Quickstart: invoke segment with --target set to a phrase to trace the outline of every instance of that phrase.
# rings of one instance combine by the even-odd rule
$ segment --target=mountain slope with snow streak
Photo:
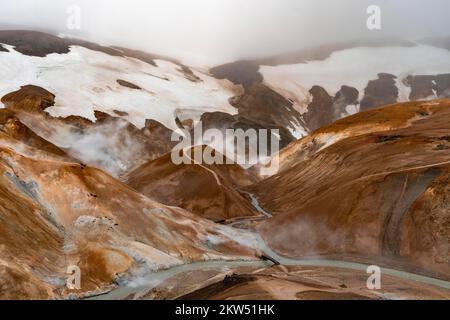
[[[35,135],[32,130],[20,122],[15,112],[9,109],[0,109],[0,229],[1,254],[0,259],[0,299],[55,299],[101,293],[110,289],[121,276],[146,273],[193,261],[216,260],[253,259],[255,253],[245,244],[236,242],[236,231],[224,226],[219,226],[182,209],[162,205],[127,186],[101,170],[79,163],[54,145]],[[65,285],[66,273],[68,265],[78,265],[82,271],[81,290],[68,290]]]
[[[261,66],[260,71],[264,78],[264,83],[276,91],[293,101],[298,109],[306,112],[305,108],[312,99],[308,91],[314,86],[321,86],[331,95],[337,94],[342,85],[354,87],[359,91],[361,100],[368,82],[377,78],[379,73],[388,73],[397,76],[397,86],[399,90],[399,101],[408,101],[410,89],[401,81],[409,75],[434,75],[450,72],[450,52],[444,49],[423,45],[408,47],[382,47],[376,48],[360,47],[333,52],[330,57],[324,60],[291,65]]]
[[[68,54],[51,53],[44,57],[27,56],[14,50],[13,46],[3,45],[8,51],[0,52],[0,97],[18,89],[22,86],[30,84],[42,87],[56,95],[55,105],[45,111],[54,116],[80,116],[95,121],[94,109],[112,114],[114,110],[128,114],[123,118],[140,128],[144,127],[146,119],[153,119],[173,130],[177,129],[174,115],[177,110],[184,109],[207,111],[218,111],[234,114],[238,111],[228,103],[228,99],[236,95],[238,89],[226,80],[218,80],[196,71],[194,77],[179,65],[163,60],[156,60],[157,67],[134,58],[115,56],[78,46],[71,46]],[[123,82],[133,84],[141,89],[123,86]],[[122,85],[117,81],[122,79]]]
[[[262,207],[275,217],[264,222],[259,230],[269,246],[281,255],[293,257],[335,255],[370,257],[372,262],[378,259],[390,259],[408,264],[425,272],[435,273],[435,277],[449,278],[449,257],[450,221],[448,195],[450,132],[448,124],[450,116],[450,99],[402,103],[371,110],[343,119],[328,127],[316,132],[302,143],[296,143],[291,146],[297,151],[291,154],[290,165],[285,165],[278,174],[257,184],[248,190],[257,196]],[[321,136],[333,141],[320,145],[319,140]]]

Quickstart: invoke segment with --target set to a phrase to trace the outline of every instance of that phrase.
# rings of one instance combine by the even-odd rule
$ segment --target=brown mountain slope
[[[126,176],[124,181],[133,188],[152,199],[168,205],[181,207],[202,217],[216,221],[220,221],[237,217],[253,216],[258,214],[253,208],[246,197],[236,190],[255,182],[254,178],[246,171],[238,165],[226,165],[186,164],[176,165],[172,162],[170,153],[156,160],[146,163]]]
[[[325,133],[342,136],[327,147],[309,153],[307,157],[298,157],[297,163],[291,162],[291,167],[259,184],[253,190],[259,195],[262,206],[277,216],[260,226],[260,232],[271,247],[283,255],[292,256],[339,254],[347,254],[369,257],[382,257],[404,262],[434,272],[449,274],[450,224],[450,204],[447,200],[449,193],[447,182],[450,176],[450,100],[437,101],[400,104],[370,111],[345,119],[314,134]]]
[[[361,112],[337,121],[331,124],[318,129],[305,138],[295,141],[285,148],[280,153],[280,171],[283,171],[302,161],[309,159],[321,150],[332,144],[347,138],[372,133],[392,130],[409,126],[411,122],[421,119],[429,115],[432,104],[426,103],[409,102],[405,103],[392,105],[388,108],[380,108],[376,110],[368,112]]]
[[[209,259],[228,259],[232,257],[244,258],[254,256],[253,251],[228,238],[223,228],[178,208],[169,208],[145,197],[102,171],[74,162],[63,153],[58,154],[58,148],[38,138],[18,120],[13,120],[23,126],[22,135],[4,125],[0,125],[0,273],[2,279],[0,286],[0,298],[58,298],[73,294],[79,295],[107,290],[120,275],[148,272],[185,262]],[[65,285],[67,268],[72,264],[81,268],[81,290],[68,291]],[[4,113],[12,113],[8,110],[0,110]]]

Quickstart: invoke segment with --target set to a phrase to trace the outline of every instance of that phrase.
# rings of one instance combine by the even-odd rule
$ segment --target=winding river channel
[[[258,268],[271,266],[273,262],[260,260],[252,260],[246,261],[242,260],[230,261],[219,260],[221,261],[203,261],[175,266],[168,269],[158,271],[139,278],[131,284],[121,284],[116,288],[107,293],[95,296],[88,299],[108,300],[123,299],[131,295],[139,296],[140,293],[148,291],[156,287],[164,281],[182,273],[200,270],[222,270],[226,272],[238,267],[253,267]],[[347,269],[366,272],[368,265],[360,263],[344,261],[323,259],[297,259],[287,258],[279,255],[270,248],[260,236],[252,231],[248,231],[256,241],[259,250],[277,261],[282,265],[293,266],[304,266],[327,267]],[[388,275],[402,279],[414,281],[443,288],[450,290],[450,282],[425,276],[388,268],[381,268],[382,275]],[[265,211],[260,205],[256,197],[252,193],[245,192],[250,198],[255,209],[264,215],[269,217],[272,215]]]

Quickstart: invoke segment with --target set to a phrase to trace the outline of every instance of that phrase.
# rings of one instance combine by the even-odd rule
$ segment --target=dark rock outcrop
[[[204,132],[205,131],[212,128],[221,130],[224,134],[226,129],[232,129],[234,130],[241,129],[245,131],[251,129],[258,130],[262,129],[273,130],[279,129],[279,138],[280,148],[283,148],[295,140],[290,131],[283,127],[278,126],[274,124],[262,123],[258,121],[253,119],[249,119],[243,116],[239,115],[231,115],[226,113],[220,112],[213,112],[209,113],[204,113],[201,117]],[[267,146],[269,151],[271,146],[271,139],[269,136]]]
[[[436,84],[436,93],[438,98],[450,98],[450,74],[441,74],[436,76],[435,80]]]
[[[450,74],[440,74],[438,75],[411,75],[404,79],[404,83],[411,88],[411,93],[409,97],[411,101],[415,100],[419,100],[431,98],[450,98]]]
[[[124,87],[126,87],[130,89],[137,90],[141,90],[142,88],[130,82],[123,80],[119,79],[118,78],[117,83],[120,85]]]
[[[306,124],[306,128],[311,132],[316,130],[319,128],[330,124],[346,115],[346,107],[350,105],[358,105],[359,91],[355,88],[343,85],[333,98],[328,92],[323,87],[315,86],[308,92],[312,95],[312,101],[308,106],[308,111],[302,116]]]
[[[262,124],[263,125],[276,126],[282,128],[292,128],[292,122],[301,122],[301,114],[293,108],[293,104],[288,100],[265,85],[259,84],[251,87],[242,95],[232,100],[231,104],[239,110],[239,115],[243,117]]]
[[[182,73],[187,80],[198,83],[198,82],[202,82],[202,79],[196,75],[194,73],[188,66],[184,65],[181,64],[179,69],[177,70]]]
[[[235,97],[229,102],[238,109],[239,115],[235,119],[234,128],[239,128],[270,129],[279,129],[281,138],[280,146],[285,146],[295,139],[289,129],[295,129],[293,124],[303,126],[304,124],[301,114],[294,108],[291,102],[273,90],[262,84],[258,84],[248,88],[243,95]]]
[[[263,76],[259,72],[260,67],[258,63],[253,61],[236,61],[238,62],[229,63],[215,67],[210,69],[210,73],[215,77],[219,79],[227,79],[234,83],[238,85],[242,85],[246,88],[249,88],[253,85],[261,83],[263,80]]]
[[[152,143],[155,147],[157,146],[161,153],[161,154],[165,152],[169,152],[171,148],[175,145],[175,142],[172,142],[171,139],[173,131],[165,126],[159,122],[155,120],[149,120],[147,119],[145,123],[145,127],[140,130],[145,136],[147,141]]]
[[[37,31],[23,30],[2,30],[0,33],[0,43],[13,46],[15,50],[25,55],[31,56],[44,57],[51,53],[65,54],[70,52],[70,46],[80,46],[95,51],[102,52],[111,56],[124,57],[131,57],[152,65],[156,67],[156,59],[166,60],[178,65],[183,69],[181,62],[176,59],[162,55],[154,54],[142,51],[114,46],[104,46],[91,42],[83,40],[70,38],[61,38],[55,35]],[[8,51],[8,50],[0,45],[0,51]]]
[[[333,100],[334,120],[335,121],[341,118],[347,112],[346,107],[350,105],[358,105],[359,101],[359,92],[356,88],[344,85],[340,89],[335,96]]]
[[[49,54],[54,53],[64,54],[70,51],[68,43],[65,40],[53,35],[35,31],[28,31],[9,30],[5,31],[0,31],[0,43],[8,44],[15,47],[15,50],[25,55],[31,56],[44,57]]]
[[[404,79],[404,83],[411,88],[411,92],[409,96],[409,100],[416,100],[425,99],[432,96],[436,96],[434,90],[436,90],[435,80],[435,76],[421,75],[414,76],[411,75]]]
[[[395,79],[398,78],[394,75],[385,73],[378,74],[378,79],[369,81],[368,85],[365,90],[365,95],[361,102],[360,106],[360,110],[363,111],[391,104],[396,103],[398,99],[399,91],[396,85]]]
[[[325,125],[332,123],[334,118],[333,99],[328,93],[325,89],[319,86],[313,86],[309,92],[312,96],[312,102],[308,106],[308,112],[303,115],[305,121],[310,131],[313,131]]]

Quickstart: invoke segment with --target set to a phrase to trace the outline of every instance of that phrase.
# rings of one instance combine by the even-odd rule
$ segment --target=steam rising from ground
[[[105,170],[114,176],[117,176],[133,167],[134,165],[136,154],[138,154],[143,150],[143,146],[133,139],[131,137],[126,130],[127,123],[125,121],[112,124],[104,124],[90,128],[82,132],[77,132],[72,129],[64,128],[60,127],[50,139],[55,144],[64,149],[67,149],[72,156],[86,163],[95,165]]]
[[[41,116],[32,117],[27,115],[21,115],[20,118],[25,125],[32,128],[39,135],[65,151],[73,157],[85,163],[102,169],[116,177],[137,165],[141,164],[145,159],[142,155],[144,150],[144,146],[142,142],[132,137],[126,128],[130,124],[124,120],[117,119],[116,121],[103,123],[83,129],[81,129],[73,125],[63,124],[56,119],[45,119]]]

